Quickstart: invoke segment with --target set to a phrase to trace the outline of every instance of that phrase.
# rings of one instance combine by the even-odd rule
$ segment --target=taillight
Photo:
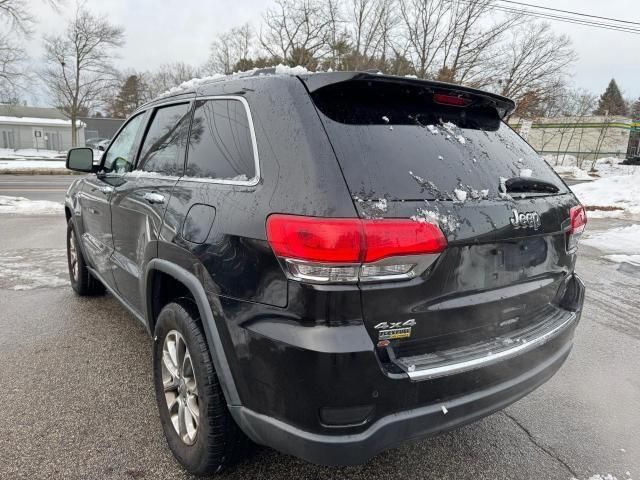
[[[567,232],[567,250],[570,252],[574,251],[577,247],[579,239],[586,227],[587,221],[586,211],[582,205],[578,205],[570,208],[570,222],[569,229]]]
[[[424,265],[432,263],[436,256],[446,248],[447,242],[440,228],[434,224],[409,220],[391,219],[371,220],[322,218],[275,214],[268,218],[266,227],[268,240],[275,254],[281,259],[290,277],[299,280],[321,283],[396,280],[413,278]]]

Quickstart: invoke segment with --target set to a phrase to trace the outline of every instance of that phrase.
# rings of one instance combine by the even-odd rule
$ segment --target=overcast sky
[[[120,67],[138,70],[151,70],[164,63],[181,61],[200,66],[206,61],[211,41],[216,34],[247,21],[257,26],[262,12],[271,4],[269,0],[118,0],[86,0],[88,9],[110,18],[111,22],[125,27],[126,44],[121,52]],[[573,69],[573,84],[599,94],[603,91],[612,77],[616,79],[625,96],[631,98],[640,98],[640,35],[605,30],[559,22],[551,22],[554,30],[570,35],[579,58]],[[640,22],[640,6],[637,0],[521,0],[538,5]],[[76,3],[70,0],[57,12],[50,9],[44,0],[29,0],[32,10],[36,13],[39,20],[34,37],[28,48],[35,64],[42,57],[41,40],[43,34],[61,32]]]

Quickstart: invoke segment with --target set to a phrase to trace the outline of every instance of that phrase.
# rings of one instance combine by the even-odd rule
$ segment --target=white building
[[[0,148],[17,149],[41,149],[59,151],[67,150],[72,147],[71,122],[61,111],[54,108],[28,107],[17,105],[0,105]],[[84,123],[78,121],[78,130],[77,134],[78,146],[84,146],[85,140]]]
[[[518,132],[542,155],[561,157],[566,154],[581,159],[590,159],[608,157],[626,158],[624,156],[633,156],[633,152],[639,149],[639,141],[636,132],[640,131],[640,122],[634,121],[630,118],[615,116],[607,117],[599,116],[538,118],[531,121],[514,118],[510,119],[509,124]]]

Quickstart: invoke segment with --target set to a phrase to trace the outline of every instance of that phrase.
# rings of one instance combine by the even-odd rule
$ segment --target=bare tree
[[[32,79],[26,66],[28,55],[22,44],[22,40],[31,36],[34,19],[28,8],[26,0],[0,0],[0,102],[13,102],[18,98],[20,90],[24,88]],[[50,0],[46,3],[55,9],[58,5],[57,0]]]
[[[9,34],[0,35],[0,102],[12,103],[16,101],[21,86],[27,78],[25,66],[26,52]]]
[[[28,9],[24,0],[0,0],[0,16],[8,25],[9,29],[13,30],[17,30],[25,34],[31,33],[31,30],[34,19]]]
[[[253,31],[248,23],[232,29],[219,35],[212,43],[210,50],[210,55],[204,69],[208,73],[221,73],[228,74],[233,73],[235,66],[242,62],[250,58],[253,48]]]
[[[116,81],[117,73],[113,66],[114,50],[124,44],[123,28],[111,25],[107,20],[92,14],[80,5],[63,35],[44,37],[45,53],[45,67],[40,74],[41,78],[57,105],[70,117],[72,125],[72,145],[77,146],[77,117],[95,107],[101,102],[103,91]]]
[[[563,90],[566,97],[563,114],[567,122],[566,128],[564,128],[558,145],[558,153],[556,159],[556,164],[558,163],[558,159],[561,158],[560,164],[563,164],[567,157],[569,151],[573,144],[576,134],[579,129],[578,146],[576,151],[580,151],[580,147],[582,142],[584,131],[583,123],[586,116],[590,114],[597,103],[595,95],[581,89],[575,90]],[[560,156],[563,140],[566,135],[568,136],[562,157]],[[581,168],[583,160],[582,158],[576,157],[577,166]]]
[[[507,31],[518,26],[521,21],[514,16],[498,17],[490,21],[495,16],[491,15],[492,0],[469,0],[465,2],[458,2],[452,7],[449,14],[447,32],[442,49],[441,67],[436,76],[437,80],[463,84],[480,88],[485,87],[492,82],[492,69],[487,68],[491,63],[497,47]]]
[[[545,23],[530,23],[520,28],[511,30],[509,40],[504,44],[496,61],[496,76],[498,80],[496,90],[503,95],[513,98],[519,103],[517,114],[521,115],[529,109],[535,108],[548,97],[552,95],[565,85],[568,67],[576,60],[576,56],[571,47],[571,41],[567,36],[554,34],[549,24]]]
[[[394,32],[399,23],[396,10],[397,4],[396,0],[351,0],[349,16],[349,31],[352,48],[351,58],[347,67],[353,69],[379,68],[383,66],[394,47]]]
[[[400,0],[400,7],[401,17],[403,21],[403,34],[406,45],[406,52],[414,67],[415,72],[419,77],[426,78],[433,70],[439,55],[441,55],[449,33],[448,20],[452,7],[452,3],[446,0]]]
[[[163,64],[156,71],[144,76],[145,83],[149,90],[148,95],[152,98],[157,96],[165,92],[173,87],[178,86],[182,83],[202,75],[199,69],[183,62],[173,62],[175,63]]]
[[[259,35],[260,45],[275,59],[281,59],[291,65],[301,65],[312,69],[316,68],[318,60],[328,53],[330,40],[328,32],[328,28],[332,20],[331,15],[327,8],[327,2],[320,0],[276,0],[276,6],[266,11],[263,17],[263,25]]]

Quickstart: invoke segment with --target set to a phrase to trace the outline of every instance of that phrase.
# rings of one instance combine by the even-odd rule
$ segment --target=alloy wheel
[[[75,282],[78,278],[78,258],[76,242],[75,234],[72,228],[70,233],[69,246],[69,258],[71,274]]]
[[[171,330],[165,337],[162,354],[162,377],[166,403],[174,429],[183,442],[188,445],[193,445],[196,440],[200,420],[198,391],[191,356],[183,336],[177,330]]]

